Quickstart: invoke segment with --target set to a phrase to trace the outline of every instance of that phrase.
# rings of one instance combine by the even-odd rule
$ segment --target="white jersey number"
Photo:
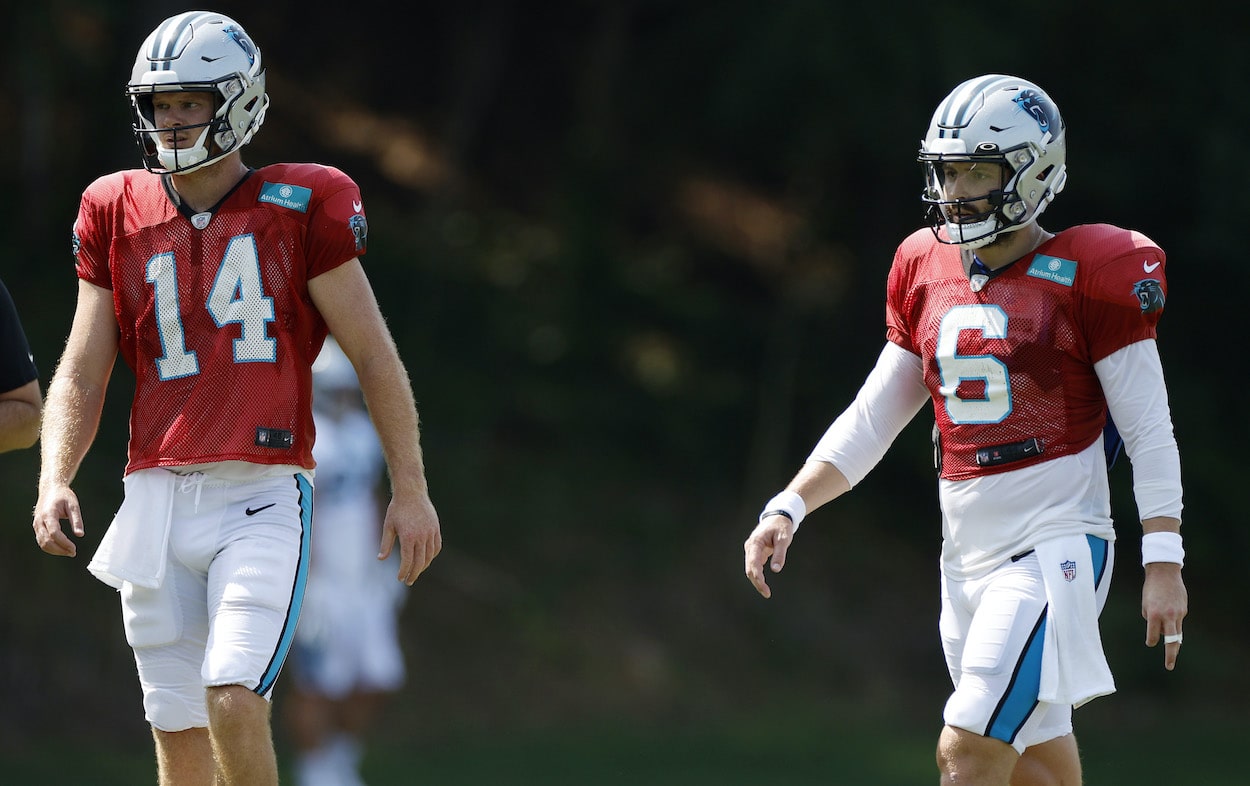
[[[241,326],[241,335],[233,341],[234,362],[276,362],[276,340],[267,336],[266,325],[275,319],[273,299],[264,294],[258,256],[253,235],[241,235],[231,239],[223,256],[205,306],[219,328],[236,323]],[[163,355],[155,361],[161,380],[171,380],[200,373],[196,352],[187,350],[178,292],[176,263],[173,253],[167,252],[152,257],[146,265],[146,280],[153,284],[156,314]]]
[[[987,339],[1006,339],[1008,316],[1000,307],[992,305],[965,305],[951,309],[941,321],[935,359],[940,373],[940,393],[944,399],[947,413],[954,424],[998,423],[1005,419],[1012,410],[1012,392],[1006,364],[992,355],[962,355],[957,352],[959,335],[966,330],[978,330]],[[964,381],[981,381],[984,385],[983,398],[965,399],[956,395],[957,388]]]

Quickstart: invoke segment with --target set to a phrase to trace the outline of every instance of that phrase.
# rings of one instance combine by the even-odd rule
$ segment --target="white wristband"
[[[793,522],[792,532],[796,531],[806,515],[806,506],[802,497],[793,491],[783,490],[768,501],[761,512],[759,519],[761,521],[772,515],[784,515]]]
[[[1183,566],[1185,553],[1182,543],[1182,538],[1179,533],[1164,531],[1143,534],[1141,543],[1142,561],[1143,566],[1156,562],[1165,562],[1178,564]]]

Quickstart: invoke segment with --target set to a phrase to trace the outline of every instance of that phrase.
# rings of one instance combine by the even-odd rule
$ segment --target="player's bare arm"
[[[0,453],[31,447],[38,439],[43,401],[39,381],[35,379],[13,390],[0,394]]]
[[[354,259],[309,281],[309,294],[356,371],[372,419],[382,442],[393,494],[385,516],[379,559],[386,559],[398,541],[401,559],[398,579],[410,586],[440,552],[442,543],[439,519],[429,496],[420,444],[419,421],[410,380],[359,260]]]
[[[40,548],[49,554],[72,557],[76,555],[76,545],[62,529],[61,520],[68,520],[74,536],[83,537],[85,529],[77,498],[69,486],[97,431],[107,386],[118,349],[118,331],[110,291],[80,280],[78,304],[66,348],[49,387],[41,434],[41,467],[38,498],[34,511],[33,529]]]
[[[771,588],[767,585],[763,564],[768,563],[773,573],[780,572],[785,564],[787,554],[797,527],[792,519],[781,513],[762,518],[744,544],[746,575],[758,592],[766,598],[771,597]],[[787,490],[797,494],[803,499],[806,511],[812,511],[850,490],[850,483],[837,467],[825,461],[808,461],[787,486]]]

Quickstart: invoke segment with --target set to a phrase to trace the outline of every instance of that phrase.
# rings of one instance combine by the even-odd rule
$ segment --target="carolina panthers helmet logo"
[[[1148,314],[1163,310],[1165,303],[1165,297],[1160,282],[1155,279],[1146,279],[1136,282],[1133,286],[1133,293],[1138,299],[1141,311]]]
[[[1029,114],[1038,124],[1042,132],[1056,134],[1061,130],[1061,122],[1055,106],[1044,93],[1031,89],[1023,89],[1012,99],[1017,106]]]
[[[364,215],[360,214],[354,214],[349,220],[349,227],[355,239],[355,247],[357,252],[363,252],[367,244],[367,234],[368,232],[367,221]]]
[[[223,32],[243,50],[248,58],[250,64],[255,65],[257,57],[257,48],[251,40],[243,30],[235,25],[230,25]]]

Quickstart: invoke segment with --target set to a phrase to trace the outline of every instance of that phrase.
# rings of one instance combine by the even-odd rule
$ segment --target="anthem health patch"
[[[1076,261],[1041,254],[1037,254],[1028,269],[1027,275],[1047,280],[1068,287],[1073,286],[1077,268]]]
[[[269,203],[301,212],[307,212],[312,193],[311,188],[280,183],[265,182],[262,186],[257,201]]]

